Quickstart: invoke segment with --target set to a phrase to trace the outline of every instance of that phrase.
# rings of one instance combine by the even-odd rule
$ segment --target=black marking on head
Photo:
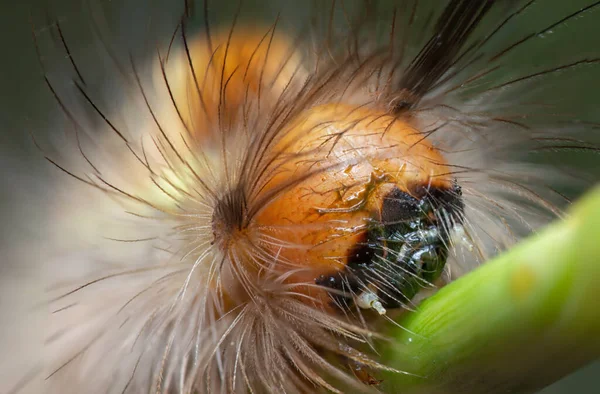
[[[376,247],[376,243],[372,241],[370,243],[368,237],[368,233],[364,232],[363,235],[362,240],[356,243],[349,253],[347,259],[347,265],[353,267],[358,267],[370,264],[375,255],[374,247]]]
[[[315,283],[328,289],[330,298],[331,298],[334,305],[343,309],[349,309],[353,303],[352,295],[360,293],[361,282],[351,268],[346,267],[342,270],[330,275],[321,275],[315,279]]]
[[[409,194],[396,187],[383,199],[381,210],[381,222],[384,226],[402,223],[413,220],[421,214],[419,200],[413,197]]]
[[[452,188],[436,188],[429,190],[425,198],[434,210],[444,209],[448,215],[452,216],[455,220],[462,221],[462,218],[464,210],[464,202],[462,198],[462,189],[455,180]]]

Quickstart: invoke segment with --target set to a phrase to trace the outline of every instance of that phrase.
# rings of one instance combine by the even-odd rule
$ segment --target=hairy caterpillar
[[[84,52],[72,51],[74,41],[60,20],[33,29],[49,88],[62,112],[61,131],[45,144],[33,137],[56,170],[48,183],[56,192],[50,196],[42,277],[48,282],[49,318],[41,364],[19,389],[39,382],[42,392],[255,392],[374,391],[380,364],[375,349],[387,340],[381,331],[402,308],[415,308],[415,293],[468,271],[558,214],[567,199],[563,184],[588,185],[598,174],[567,171],[564,151],[597,152],[597,124],[593,118],[574,116],[564,95],[575,97],[599,61],[593,54],[580,51],[555,57],[548,54],[525,71],[509,62],[527,54],[529,44],[584,16],[594,18],[597,3],[584,3],[515,37],[510,30],[520,19],[540,11],[537,2],[451,0],[444,3],[333,2],[315,5],[312,23],[295,34],[282,17],[258,25],[244,19],[243,7],[232,13],[233,20],[216,25],[209,22],[212,3],[184,4],[168,30],[140,54],[134,48],[116,54],[108,41],[97,56],[109,65],[112,81],[94,80]],[[43,38],[55,40],[70,78],[54,75],[40,43]],[[551,165],[537,160],[546,151],[553,157]]]

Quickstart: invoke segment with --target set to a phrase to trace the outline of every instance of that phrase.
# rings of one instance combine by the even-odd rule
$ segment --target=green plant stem
[[[420,305],[418,311],[409,314],[399,322],[404,328],[393,328],[389,334],[394,339],[381,350],[386,364],[414,375],[388,373],[381,388],[385,392],[412,393],[482,393],[533,392],[559,379],[563,376],[600,357],[600,187],[574,206],[568,218],[551,226],[446,287]]]

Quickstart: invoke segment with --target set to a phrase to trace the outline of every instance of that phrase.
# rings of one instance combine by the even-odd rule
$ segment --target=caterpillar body
[[[417,308],[421,296],[468,271],[558,215],[569,200],[564,185],[589,186],[598,175],[568,168],[565,151],[597,152],[598,125],[593,118],[574,116],[555,92],[563,79],[569,82],[567,92],[575,96],[583,84],[572,75],[598,66],[599,58],[580,52],[546,59],[525,71],[506,60],[562,26],[583,17],[597,19],[597,2],[575,7],[530,33],[512,38],[510,27],[540,10],[536,1],[451,0],[428,5],[418,1],[380,2],[332,2],[314,5],[312,25],[296,34],[283,17],[262,25],[245,19],[240,4],[229,23],[209,23],[212,2],[183,3],[169,34],[150,44],[145,57],[103,49],[120,85],[111,97],[103,87],[95,89],[60,18],[42,31],[34,21],[34,38],[49,89],[62,114],[61,130],[44,143],[34,132],[34,140],[56,172],[51,176],[45,252],[42,275],[49,284],[43,308],[48,310],[49,327],[41,361],[19,389],[61,393],[246,393],[374,392],[391,390],[378,377],[378,370],[396,371],[378,358],[377,348],[386,344],[385,328],[406,310]],[[61,85],[51,71],[41,42],[52,37],[68,60],[70,83]],[[550,165],[537,159],[543,154],[553,154]]]

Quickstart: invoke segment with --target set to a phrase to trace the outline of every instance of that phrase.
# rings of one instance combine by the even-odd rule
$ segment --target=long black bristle
[[[397,85],[397,91],[400,97],[392,111],[397,113],[411,108],[418,103],[421,99],[449,69],[471,35],[487,12],[492,8],[495,0],[451,0],[440,16],[435,26],[433,35],[410,64]]]

